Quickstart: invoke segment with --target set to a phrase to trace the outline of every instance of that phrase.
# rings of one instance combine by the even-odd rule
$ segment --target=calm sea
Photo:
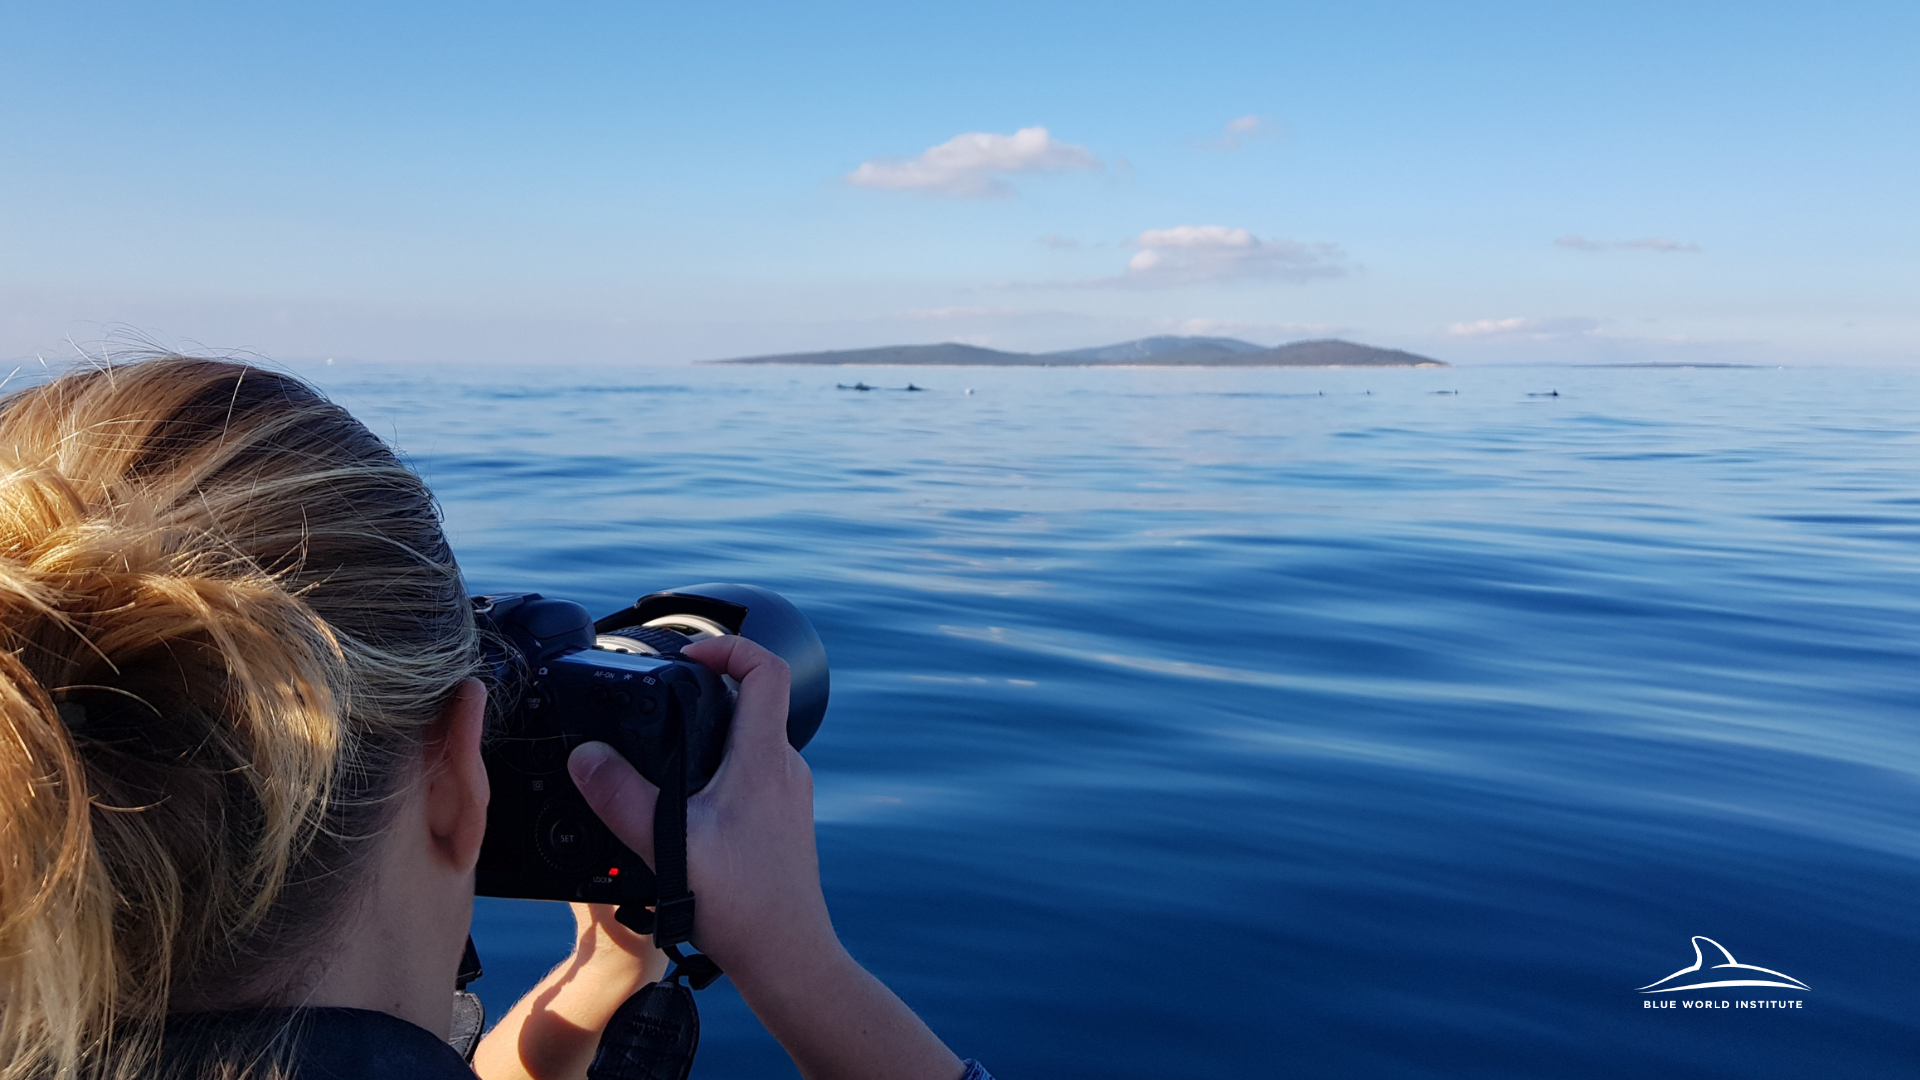
[[[1920,1075],[1920,372],[1753,369],[1174,370],[615,368],[546,361],[513,371],[326,367],[309,372],[407,453],[442,496],[457,550],[477,591],[533,589],[609,611],[655,589],[720,578],[770,585],[803,605],[828,642],[834,703],[813,746],[824,882],[844,940],[961,1052],[1017,1077],[1886,1077]],[[558,906],[482,900],[475,933],[489,973],[479,986],[497,1013],[564,953],[570,922]],[[1692,963],[1695,934],[1812,989],[1728,988],[1679,998],[1801,1000],[1800,1009],[1654,1009],[1638,989]],[[706,1031],[696,1077],[793,1075],[725,982],[702,995]],[[927,392],[838,390],[854,380]]]

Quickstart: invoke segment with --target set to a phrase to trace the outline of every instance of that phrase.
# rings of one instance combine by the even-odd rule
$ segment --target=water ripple
[[[837,372],[794,369],[633,370],[541,365],[537,371],[324,369],[343,402],[397,440],[440,492],[459,554],[477,588],[536,588],[608,609],[654,588],[716,578],[757,581],[788,593],[816,618],[835,665],[834,709],[814,746],[823,874],[848,943],[960,1048],[1012,1077],[1901,1076],[1913,1069],[1911,972],[1920,939],[1909,913],[1920,888],[1920,664],[1920,376],[1899,371],[1581,370],[1316,371],[954,370],[924,395],[836,392]],[[1695,933],[1817,988],[1794,1015],[1675,1015],[1643,1009],[1634,990],[1683,964]],[[557,960],[567,918],[542,906],[486,902],[476,924],[495,1010]],[[708,992],[700,1077],[792,1075],[724,983]]]

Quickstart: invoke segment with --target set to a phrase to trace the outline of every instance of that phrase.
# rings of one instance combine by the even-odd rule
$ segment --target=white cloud
[[[1663,237],[1647,237],[1615,242],[1599,241],[1572,234],[1555,238],[1552,245],[1565,249],[1594,252],[1612,249],[1628,249],[1643,250],[1661,253],[1698,253],[1702,250],[1699,245]]]
[[[978,132],[961,134],[910,159],[876,159],[864,163],[844,178],[851,185],[897,190],[910,190],[956,197],[991,197],[1009,195],[1012,190],[1001,177],[1010,174],[1099,169],[1101,163],[1086,147],[1056,141],[1045,127],[1033,126],[1008,135]]]
[[[1207,148],[1231,151],[1240,149],[1246,142],[1280,135],[1280,127],[1272,121],[1256,114],[1248,114],[1229,121],[1216,135],[1203,143]]]
[[[1263,277],[1299,280],[1338,276],[1345,272],[1343,254],[1336,245],[1259,238],[1246,229],[1215,225],[1199,225],[1144,230],[1133,242],[1141,249],[1130,259],[1120,282],[1145,286],[1168,286]]]
[[[1523,317],[1513,317],[1504,319],[1488,319],[1450,324],[1447,331],[1450,335],[1460,337],[1478,337],[1499,336],[1517,333],[1523,330],[1534,321]]]
[[[1592,336],[1600,329],[1601,321],[1593,318],[1569,316],[1543,319],[1520,317],[1481,320],[1451,324],[1447,329],[1448,335],[1466,338],[1501,338],[1540,341]]]

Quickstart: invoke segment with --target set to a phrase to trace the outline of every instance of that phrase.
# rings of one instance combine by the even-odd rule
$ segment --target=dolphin
[[[1693,935],[1692,940],[1696,958],[1692,965],[1639,989],[1643,993],[1662,993],[1732,986],[1762,986],[1804,991],[1812,989],[1805,984],[1781,972],[1737,962],[1725,948],[1710,938]],[[1739,976],[1748,971],[1777,977],[1777,979],[1759,979]],[[1685,981],[1683,985],[1665,985],[1683,980],[1688,976],[1705,977],[1708,981]],[[1724,973],[1727,978],[1713,979],[1717,973]],[[1703,948],[1702,943],[1711,947],[1711,952]],[[1722,962],[1708,963],[1709,959]]]
[[[870,391],[874,388],[869,386],[862,381],[850,386],[845,384],[836,384],[837,388],[845,390]]]

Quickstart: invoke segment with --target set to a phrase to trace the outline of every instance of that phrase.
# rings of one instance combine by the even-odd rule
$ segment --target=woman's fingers
[[[611,746],[602,742],[588,742],[574,749],[568,760],[569,774],[592,810],[626,846],[642,857],[651,868],[653,864],[653,818],[658,789],[643,777]]]
[[[785,661],[757,644],[736,635],[696,642],[684,651],[690,658],[738,681],[739,687],[723,773],[739,771],[731,765],[736,758],[748,758],[747,771],[753,775],[786,753],[785,725],[791,676]],[[603,742],[588,742],[576,748],[569,757],[569,773],[591,808],[625,844],[652,865],[652,824],[658,789],[638,773],[616,750]]]
[[[686,655],[713,670],[736,679],[739,686],[729,747],[750,746],[761,753],[784,744],[791,682],[790,669],[784,660],[756,643],[742,637],[730,635],[696,642],[683,650]]]

